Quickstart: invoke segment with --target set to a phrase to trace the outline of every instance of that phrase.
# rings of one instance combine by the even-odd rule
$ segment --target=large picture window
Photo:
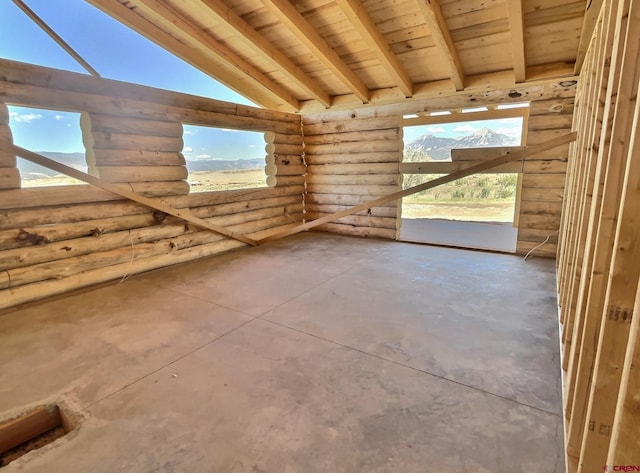
[[[402,223],[400,238],[404,240],[507,251],[514,251],[517,237],[516,222],[519,181],[517,162],[493,172],[489,171],[462,178],[426,191],[407,196],[402,201]],[[403,189],[409,188],[476,164],[480,161],[492,159],[500,154],[497,150],[482,151],[482,148],[499,148],[520,146],[525,142],[528,116],[528,104],[501,105],[491,109],[484,107],[431,113],[427,115],[404,117]],[[485,234],[484,241],[475,241],[471,237]]]

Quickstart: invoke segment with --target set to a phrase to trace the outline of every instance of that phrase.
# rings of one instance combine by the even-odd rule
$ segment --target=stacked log
[[[15,154],[4,149],[0,149],[0,189],[20,188],[20,177],[19,172],[16,166],[16,158]],[[0,143],[13,144],[12,134],[9,125],[9,113],[8,108],[5,103],[0,102]]]
[[[535,250],[535,255],[555,257],[557,252],[558,232],[560,227],[563,198],[569,150],[569,144],[545,152],[525,164],[521,180],[518,223],[517,253],[524,254],[546,241],[546,243]],[[571,131],[575,98],[563,98],[552,100],[543,100],[531,102],[528,122],[526,144],[531,145],[539,144]]]
[[[8,209],[0,191],[0,245],[4,249],[0,253],[0,309],[85,286],[193,259],[244,246],[244,243],[196,227],[133,202],[117,200],[100,203],[68,203],[60,205]],[[257,238],[261,238],[303,221],[303,185],[252,190],[242,190],[167,197],[162,200],[176,208],[189,208],[193,214],[214,224],[224,226],[235,232]]]
[[[182,123],[172,121],[164,121],[125,117],[84,112],[81,118],[81,126],[86,153],[89,173],[113,183],[128,183],[133,190],[148,196],[189,194],[189,188],[187,181],[188,173],[183,155]]]
[[[267,183],[270,187],[294,185],[304,185],[305,181],[306,167],[303,151],[303,138],[301,134],[287,134],[271,132],[265,133],[266,147],[265,145],[266,157],[266,161],[265,172],[267,176]]]
[[[305,143],[305,158],[307,165],[307,193],[305,199],[305,220],[313,220],[384,195],[390,194],[401,189],[401,177],[399,169],[403,146],[401,125],[398,117],[354,118],[341,117],[333,122],[322,116],[305,116],[303,131]],[[395,239],[399,225],[397,201],[327,223],[316,229],[345,234]]]

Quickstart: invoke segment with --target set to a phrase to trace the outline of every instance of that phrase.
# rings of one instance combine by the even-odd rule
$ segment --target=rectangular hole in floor
[[[0,468],[7,465],[13,461],[29,452],[43,447],[68,434],[73,428],[67,417],[58,405],[53,404],[36,408],[20,416],[0,422]]]

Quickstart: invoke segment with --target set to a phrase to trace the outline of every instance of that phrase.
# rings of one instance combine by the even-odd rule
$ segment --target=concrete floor
[[[506,473],[563,471],[559,360],[553,261],[426,246],[310,233],[266,245],[132,278],[126,282],[51,301],[0,317],[0,411],[6,416],[44,402],[55,401],[80,414],[80,428],[52,445],[26,455],[2,470],[9,472],[371,472]]]

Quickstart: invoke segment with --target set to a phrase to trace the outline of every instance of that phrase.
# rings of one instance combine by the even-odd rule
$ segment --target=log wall
[[[82,112],[81,124],[90,173],[112,182],[123,183],[127,189],[151,196],[162,197],[163,202],[178,208],[189,209],[196,216],[235,232],[259,239],[303,220],[304,166],[300,116],[263,110],[130,84],[0,60],[0,136],[5,142],[10,137],[6,104]],[[0,187],[0,310],[48,296],[245,246],[242,242],[196,227],[178,219],[90,186],[74,186],[18,189],[19,177],[14,155],[4,152],[0,156],[0,182],[4,182],[1,169],[9,168],[18,179]],[[268,188],[190,194],[182,148],[182,123],[265,132]]]
[[[447,173],[462,169],[474,163],[428,163],[438,169],[428,169],[422,164],[401,164],[403,146],[402,131],[403,115],[407,114],[440,109],[442,101],[438,100],[433,105],[428,102],[416,103],[415,108],[374,107],[344,112],[329,112],[304,116],[305,158],[308,164],[307,173],[306,219],[309,220],[385,194],[390,194],[400,188],[403,173]],[[563,146],[543,153],[527,161],[524,167],[515,163],[504,168],[512,172],[522,172],[519,192],[517,253],[525,254],[536,246],[535,255],[555,257],[557,249],[557,236],[559,229],[569,146]],[[574,108],[575,80],[541,92],[536,88],[535,93],[501,97],[491,96],[494,103],[520,102],[524,99],[531,100],[526,132],[526,145],[540,144],[560,135],[570,132]],[[397,239],[400,222],[398,204],[391,203],[386,207],[371,209],[356,216],[343,218],[336,223],[323,225],[319,229],[344,233]],[[475,101],[473,105],[483,105]]]
[[[640,305],[640,245],[638,239],[640,231],[640,104],[637,99],[640,76],[640,5],[630,0],[604,1],[582,72],[573,127],[579,131],[579,139],[571,148],[558,257],[558,289],[561,312],[563,350],[565,440],[569,473],[597,471],[608,465],[610,471],[639,467],[640,437]]]
[[[327,121],[324,117],[304,116],[305,159],[307,164],[307,192],[305,206],[305,220],[312,220],[400,190],[402,177],[399,173],[399,164],[402,158],[403,143],[401,122],[398,116]],[[395,239],[399,228],[398,203],[392,202],[381,207],[377,207],[316,227],[321,230],[345,234]]]
[[[14,153],[8,150],[0,149],[0,189],[20,188],[20,176],[16,167],[16,157]],[[0,101],[0,143],[14,144],[11,130],[9,126],[9,112],[7,106]]]

